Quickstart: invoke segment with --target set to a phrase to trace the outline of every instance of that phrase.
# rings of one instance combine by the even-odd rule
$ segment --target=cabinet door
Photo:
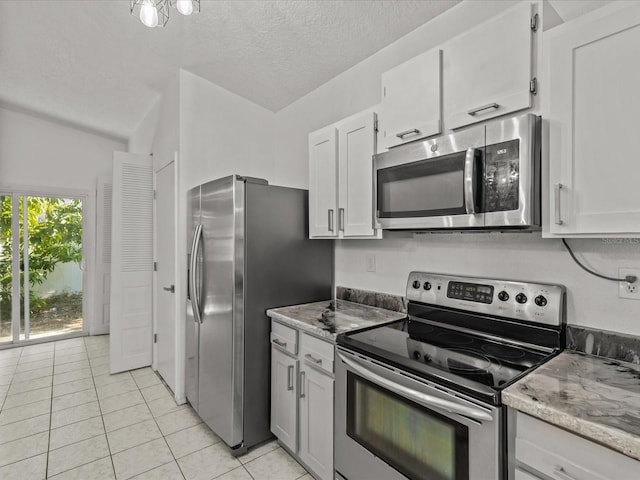
[[[470,31],[454,39],[444,46],[443,76],[444,80],[444,110],[447,129],[453,129],[500,115],[531,107],[530,82],[532,78],[532,32],[531,25],[532,5],[527,1],[513,7],[498,17],[482,24]]]
[[[337,215],[337,164],[338,159],[337,144],[337,130],[334,126],[309,134],[309,237],[337,237],[336,219]]]
[[[339,194],[338,227],[345,237],[354,236],[372,236],[376,233],[373,227],[374,213],[373,184],[373,162],[372,157],[375,152],[375,113],[367,113],[347,122],[339,127]]]
[[[640,233],[640,197],[637,193],[640,176],[640,162],[638,158],[638,133],[640,129],[640,108],[638,55],[640,43],[640,6],[621,8],[614,2],[613,7],[551,30],[549,39],[545,39],[545,58],[549,58],[548,73],[549,91],[547,108],[543,115],[549,118],[550,232],[557,235],[576,234],[596,237],[600,234],[636,235]]]
[[[271,352],[271,413],[270,428],[272,433],[286,446],[293,452],[297,450],[296,397],[297,360],[272,347]]]
[[[440,49],[434,49],[418,56],[382,74],[382,102],[379,115],[380,147],[386,149],[400,144],[440,133],[441,129],[441,53]]]
[[[300,439],[299,446],[299,457],[315,474],[320,480],[329,480],[333,478],[333,389],[334,381],[331,377],[301,363],[300,372],[299,428]]]

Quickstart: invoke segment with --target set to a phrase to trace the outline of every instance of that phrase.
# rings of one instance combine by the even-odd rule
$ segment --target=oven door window
[[[468,428],[440,414],[408,400],[352,373],[347,371],[347,434],[356,441],[408,478],[419,480],[469,480],[468,456]]]
[[[464,164],[466,152],[460,152],[432,159],[418,161],[377,170],[377,209],[379,218],[400,218],[442,216],[465,214],[464,199]]]

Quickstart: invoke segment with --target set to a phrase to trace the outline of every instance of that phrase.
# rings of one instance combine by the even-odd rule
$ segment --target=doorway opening
[[[85,328],[83,311],[84,295],[84,275],[83,234],[84,228],[83,217],[84,199],[80,197],[18,194],[14,193],[0,194],[0,345],[22,343],[49,337],[83,332]]]

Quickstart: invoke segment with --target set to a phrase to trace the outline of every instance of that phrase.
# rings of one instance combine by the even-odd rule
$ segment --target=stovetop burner
[[[493,343],[482,345],[482,350],[488,354],[491,355],[506,359],[513,359],[513,360],[522,358],[527,354],[521,349],[517,348],[506,345]]]

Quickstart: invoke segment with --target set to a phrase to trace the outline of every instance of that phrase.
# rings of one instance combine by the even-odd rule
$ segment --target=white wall
[[[336,243],[336,285],[404,295],[407,274],[413,270],[507,278],[565,284],[568,291],[568,323],[640,335],[640,302],[617,298],[617,283],[590,276],[574,264],[559,240],[541,239],[539,234],[462,234],[456,233],[423,235],[386,234],[384,240],[340,241]],[[509,2],[485,1],[462,3],[378,52],[276,114],[276,169],[280,171],[287,184],[308,188],[308,166],[307,137],[309,132],[380,103],[380,77],[382,72],[422,52],[441,44],[448,39],[503,10]],[[579,257],[592,267],[605,274],[616,275],[618,267],[640,267],[640,242],[615,244],[605,240],[592,239],[570,241]],[[366,272],[365,254],[376,255],[377,273]]]
[[[125,144],[120,142],[21,112],[0,108],[0,185],[10,185],[52,188],[81,189],[95,191],[97,176],[111,175],[113,150],[124,150]]]
[[[129,139],[128,146],[128,153],[147,154],[151,153],[155,137],[162,105],[162,96],[159,95],[158,99],[153,104],[141,121]]]
[[[272,184],[279,183],[274,171],[274,113],[189,72],[181,71],[180,80],[180,141],[183,178],[183,186],[188,189],[210,180],[233,174],[265,178]]]

